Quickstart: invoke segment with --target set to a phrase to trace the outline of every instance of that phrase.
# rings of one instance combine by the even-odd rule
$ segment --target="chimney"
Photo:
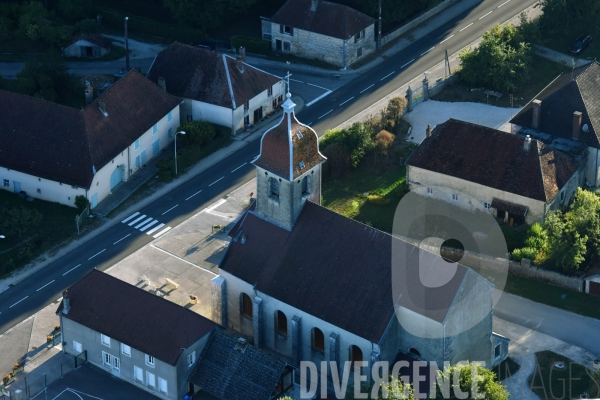
[[[159,77],[158,80],[158,86],[164,90],[165,92],[166,90],[166,85],[165,78],[163,77]]]
[[[312,0],[311,4],[311,8],[310,10],[314,12],[315,11],[316,11],[318,4],[318,0]]]
[[[526,137],[524,141],[524,150],[525,152],[529,152],[531,144],[531,139],[530,135],[526,135]]]
[[[88,105],[92,102],[93,98],[93,87],[89,86],[85,89],[85,93],[86,105]]]
[[[238,338],[238,341],[236,345],[236,350],[241,351],[239,352],[244,352],[248,344],[245,338]]]
[[[63,293],[63,308],[62,312],[64,315],[68,314],[68,313],[70,309],[70,300],[67,289]]]
[[[108,116],[108,113],[106,112],[105,103],[104,101],[99,101],[99,108],[102,113],[104,116]]]
[[[582,122],[582,113],[576,110],[573,114],[573,125],[572,138],[578,140],[580,135]]]
[[[432,129],[429,123],[426,130],[426,137],[431,137],[432,135]]]
[[[539,129],[541,110],[541,106],[542,102],[541,101],[537,99],[532,102],[533,103],[533,107],[532,128],[534,129]]]

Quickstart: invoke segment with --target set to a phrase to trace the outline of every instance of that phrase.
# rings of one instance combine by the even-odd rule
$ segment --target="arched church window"
[[[247,294],[243,293],[241,295],[241,305],[240,310],[242,314],[243,315],[252,319],[253,315],[252,301],[251,298]]]

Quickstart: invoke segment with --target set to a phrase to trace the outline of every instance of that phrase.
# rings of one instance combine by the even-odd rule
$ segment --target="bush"
[[[166,183],[171,182],[173,179],[173,175],[170,169],[160,169],[157,175],[159,180]]]
[[[335,179],[344,177],[351,170],[350,153],[341,143],[333,143],[323,150],[323,155],[328,159],[323,165],[323,173],[325,177]]]
[[[372,138],[373,130],[371,126],[358,122],[352,125],[349,129],[338,129],[326,131],[324,136],[320,141],[318,146],[322,149],[326,149],[330,144],[337,143],[343,145],[350,154],[351,165],[355,168],[359,165],[366,153],[374,148],[375,144]]]
[[[174,168],[174,158],[170,157],[168,158],[161,158],[157,160],[155,164],[158,169],[163,170],[169,170]]]
[[[259,38],[244,36],[235,35],[231,37],[231,43],[233,48],[237,49],[241,46],[246,48],[246,52],[265,55],[269,55],[271,52],[271,42]]]
[[[78,212],[82,212],[90,203],[88,199],[84,196],[83,195],[79,195],[75,197],[74,205],[77,207],[78,211]]]
[[[192,145],[192,144],[200,146],[204,145],[210,142],[217,134],[215,127],[212,123],[206,121],[199,120],[195,121],[189,121],[178,127],[177,131],[184,131],[186,135],[181,135],[181,142],[185,145]]]

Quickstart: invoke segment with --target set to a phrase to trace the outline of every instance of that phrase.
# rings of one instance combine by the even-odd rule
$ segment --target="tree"
[[[32,58],[25,63],[25,66],[17,75],[20,92],[43,99],[54,102],[63,103],[67,101],[70,95],[79,85],[75,77],[68,72],[68,67],[57,55],[51,54],[47,54],[41,58]]]
[[[170,10],[172,15],[180,24],[206,31],[207,30],[219,27],[224,20],[242,16],[246,13],[249,7],[255,3],[255,0],[162,0],[165,7]]]
[[[2,228],[7,230],[8,234],[14,235],[18,234],[19,238],[23,236],[21,235],[30,231],[40,224],[43,215],[38,211],[34,209],[29,209],[22,206],[18,206],[4,211],[3,214],[4,214]]]
[[[586,244],[588,239],[587,235],[582,235],[578,232],[573,230],[568,221],[560,211],[548,212],[544,225],[549,239],[549,247],[551,250],[549,261],[561,267],[564,271],[577,270],[584,260],[587,251]]]
[[[385,130],[381,130],[375,137],[376,161],[380,166],[384,166],[388,163],[389,151],[393,144],[396,136]]]
[[[515,27],[509,24],[504,26],[497,25],[485,33],[478,48],[465,50],[460,53],[461,68],[460,73],[460,79],[472,86],[487,86],[502,92],[512,92],[522,84],[528,81],[531,62],[531,48],[530,44],[518,41],[521,37]]]
[[[357,122],[347,129],[338,129],[326,131],[324,136],[319,143],[320,148],[325,149],[332,143],[339,143],[343,145],[350,154],[351,165],[355,168],[359,165],[366,153],[374,148],[375,144],[372,138],[373,130],[371,126],[363,123]]]
[[[57,9],[62,16],[69,21],[75,21],[80,20],[90,15],[94,8],[94,0],[59,0]]]
[[[327,162],[324,165],[323,170],[324,176],[335,179],[344,177],[351,169],[350,154],[346,148],[340,143],[333,143],[323,150],[323,155],[327,158]]]
[[[99,31],[99,27],[96,21],[96,20],[88,18],[89,19],[84,19],[75,24],[73,30],[73,34],[82,33],[95,33]]]
[[[383,123],[384,129],[390,130],[394,130],[398,124],[404,113],[407,103],[406,97],[394,97],[389,101],[384,113],[384,119]]]
[[[457,396],[457,389],[464,393],[470,393],[470,398],[476,398],[474,391],[475,387],[478,395],[484,395],[481,398],[488,400],[508,400],[509,394],[504,386],[497,381],[495,373],[480,366],[470,363],[465,365],[455,365],[446,370],[438,372],[444,380],[450,380],[450,393],[445,393],[446,389],[436,383],[436,398],[441,399],[450,399],[452,400],[465,398]],[[473,377],[476,377],[476,382],[473,381]]]
[[[82,212],[85,208],[89,206],[90,202],[89,201],[85,196],[81,195],[77,195],[75,198],[74,204],[77,208],[79,212]]]
[[[182,143],[188,145],[186,144],[191,144],[204,145],[208,143],[215,137],[217,133],[214,125],[207,121],[197,120],[195,121],[189,121],[178,127],[177,131],[184,131],[185,135],[181,136]]]

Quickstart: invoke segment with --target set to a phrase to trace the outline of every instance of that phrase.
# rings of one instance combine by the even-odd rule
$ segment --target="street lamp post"
[[[175,133],[174,141],[175,153],[175,172],[176,176],[178,174],[177,169],[177,155],[176,144],[176,140],[177,134],[180,134],[185,135],[185,131],[180,131]]]

